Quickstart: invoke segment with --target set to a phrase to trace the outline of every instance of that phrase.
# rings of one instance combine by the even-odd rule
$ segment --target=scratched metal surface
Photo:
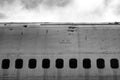
[[[7,58],[11,61],[9,69],[3,69],[0,67],[0,80],[119,80],[120,78],[120,69],[111,69],[110,64],[110,62],[109,62],[111,58],[116,58],[120,60],[120,25],[110,25],[112,24],[106,25],[101,24],[97,25],[92,25],[68,24],[0,24],[0,65],[2,60]],[[97,69],[96,64],[96,62],[95,62],[97,58],[104,58],[106,63],[104,69]],[[68,62],[70,58],[74,58],[78,59],[78,67],[75,69],[71,69],[69,68],[69,64]],[[63,69],[56,69],[55,64],[55,60],[58,58],[63,58],[65,63]],[[90,58],[92,66],[91,69],[84,69],[82,65],[82,60],[85,58]],[[34,69],[29,69],[27,63],[30,58],[34,58],[37,59],[37,67]],[[48,57],[51,61],[51,65],[49,69],[44,69],[41,67],[42,63],[42,59],[43,59]],[[24,64],[22,69],[15,69],[15,61],[17,58],[21,58],[24,60]]]

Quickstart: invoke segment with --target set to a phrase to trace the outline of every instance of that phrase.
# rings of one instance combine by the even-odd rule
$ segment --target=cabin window
[[[10,65],[10,60],[8,59],[3,59],[2,62],[2,69],[8,69]]]
[[[112,68],[115,69],[119,68],[119,63],[118,59],[111,59],[110,62]]]
[[[77,59],[71,59],[70,58],[69,63],[70,68],[77,68]]]
[[[36,68],[37,63],[36,59],[31,59],[29,60],[29,64],[28,64],[30,69],[32,69]]]
[[[105,67],[105,63],[104,59],[100,58],[98,59],[97,60],[97,68],[102,69]]]
[[[50,60],[48,59],[43,59],[42,62],[42,67],[46,69],[48,69],[50,66]]]
[[[23,60],[21,59],[16,59],[15,64],[15,68],[17,69],[21,69],[23,66]]]
[[[61,69],[64,67],[64,63],[63,59],[56,59],[56,68]]]
[[[87,69],[91,68],[91,60],[89,58],[85,58],[84,60],[83,58],[83,68]]]

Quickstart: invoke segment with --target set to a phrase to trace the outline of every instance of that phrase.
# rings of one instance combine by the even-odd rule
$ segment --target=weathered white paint
[[[110,59],[112,58],[116,58],[120,60],[120,53],[119,55],[120,49],[120,25],[118,24],[61,24],[41,23],[43,24],[35,23],[22,23],[18,24],[12,23],[14,24],[11,23],[7,24],[0,24],[0,65],[2,60],[7,58],[10,59],[11,63],[10,62],[10,67],[8,70],[4,70],[0,68],[0,80],[119,80],[120,76],[120,70],[118,69],[115,70],[110,67]],[[91,60],[92,65],[91,69],[87,69],[85,70],[82,65],[82,60],[85,58],[90,58]],[[32,70],[28,68],[28,59],[33,58],[37,59],[37,68]],[[96,67],[96,59],[99,58],[104,58],[105,60],[105,68],[100,70]],[[50,68],[45,70],[41,67],[42,63],[42,59],[43,59],[48,57],[51,61]],[[78,59],[78,67],[75,69],[70,69],[69,66],[69,62],[68,62],[70,58],[74,58]],[[55,66],[55,60],[58,58],[63,58],[64,60],[64,68],[58,70]],[[22,69],[17,70],[14,66],[15,66],[15,61],[17,58],[21,58],[24,60],[24,64]]]

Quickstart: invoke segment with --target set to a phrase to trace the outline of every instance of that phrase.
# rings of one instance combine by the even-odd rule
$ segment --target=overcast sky
[[[0,0],[0,22],[113,22],[120,21],[120,0]]]

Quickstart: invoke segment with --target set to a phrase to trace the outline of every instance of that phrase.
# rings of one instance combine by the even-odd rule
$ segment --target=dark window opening
[[[15,64],[15,68],[17,69],[21,69],[23,66],[23,60],[21,59],[16,59]]]
[[[111,66],[114,70],[115,69],[119,68],[119,63],[118,59],[112,59],[110,60]]]
[[[60,69],[64,67],[64,63],[63,59],[56,59],[56,68]]]
[[[69,63],[70,68],[77,68],[77,59],[71,59],[70,58]]]
[[[43,59],[42,63],[42,67],[46,69],[48,69],[50,66],[50,60],[48,59]]]
[[[37,63],[36,59],[31,59],[29,60],[29,64],[28,64],[30,69],[32,69],[36,68]]]
[[[2,69],[8,69],[10,65],[10,60],[8,59],[3,59],[2,62]]]
[[[102,69],[105,67],[105,63],[104,59],[100,58],[98,59],[97,60],[97,68]]]
[[[91,68],[91,60],[87,58],[83,60],[83,68],[87,69]]]

